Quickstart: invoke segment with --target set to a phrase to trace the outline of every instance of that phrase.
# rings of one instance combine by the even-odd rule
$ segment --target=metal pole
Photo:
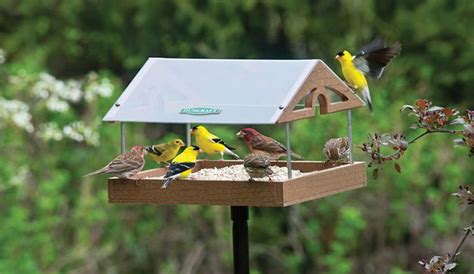
[[[248,230],[248,226],[247,222],[249,218],[249,207],[245,206],[231,206],[232,233],[233,243],[233,252],[234,270],[234,274],[249,274],[250,270],[249,265],[249,245]]]
[[[347,119],[348,137],[349,147],[350,151],[349,158],[351,165],[353,162],[353,144],[352,127],[352,119],[351,110],[348,110],[347,113]]]
[[[186,143],[188,147],[191,145],[191,134],[190,132],[191,128],[191,124],[189,123],[187,123],[186,126]]]
[[[124,154],[126,150],[125,133],[125,126],[124,122],[120,122],[121,139],[121,154]]]
[[[288,121],[286,124],[286,138],[287,156],[287,165],[288,175],[288,179],[291,179],[292,177],[292,173],[291,154],[291,149],[290,130],[290,124]]]

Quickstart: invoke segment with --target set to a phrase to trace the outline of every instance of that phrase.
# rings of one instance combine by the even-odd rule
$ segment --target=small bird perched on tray
[[[169,165],[168,161],[172,160],[177,154],[180,148],[185,146],[185,143],[180,139],[175,139],[166,143],[148,146],[144,148],[148,152],[148,156],[149,156],[158,163],[162,163],[167,166],[168,165]]]
[[[341,137],[337,138],[334,138],[327,141],[324,146],[323,152],[326,158],[326,162],[324,163],[343,163],[348,161],[348,157],[350,153],[350,151],[348,137]]]
[[[237,159],[240,159],[238,155],[232,151],[236,148],[226,145],[223,140],[209,132],[204,126],[200,125],[191,128],[191,134],[195,136],[196,140],[196,143],[206,154],[211,155],[217,154],[217,153],[221,155],[221,159],[223,160],[224,154],[228,154],[232,156]]]
[[[243,164],[246,171],[249,174],[251,182],[254,178],[261,178],[268,177],[271,181],[271,179],[270,175],[274,174],[270,167],[271,163],[270,159],[268,156],[264,155],[248,154],[244,159],[244,160]]]
[[[277,141],[269,137],[262,134],[256,130],[252,128],[244,128],[237,133],[237,136],[243,138],[249,149],[251,153],[259,155],[260,154],[268,155],[271,160],[277,160],[281,157],[287,155],[287,148],[283,145]],[[301,156],[291,151],[291,155],[296,158],[301,159]]]
[[[363,47],[353,55],[346,50],[338,52],[335,58],[341,65],[343,75],[348,84],[356,91],[362,92],[362,96],[370,111],[372,111],[372,102],[368,85],[365,75],[369,75],[377,79],[380,78],[385,68],[394,57],[400,54],[401,48],[401,44],[396,42],[390,46],[386,46],[383,40],[378,37],[369,44]]]
[[[133,146],[129,152],[122,154],[118,156],[108,164],[104,167],[98,170],[85,175],[83,177],[99,174],[107,173],[115,175],[120,178],[129,178],[135,175],[143,169],[145,162],[144,156],[147,152],[144,150],[143,146]]]
[[[173,159],[164,178],[165,180],[161,188],[167,188],[170,183],[179,177],[180,178],[184,178],[188,177],[194,167],[197,160],[198,155],[202,150],[197,146],[189,146],[181,153]]]

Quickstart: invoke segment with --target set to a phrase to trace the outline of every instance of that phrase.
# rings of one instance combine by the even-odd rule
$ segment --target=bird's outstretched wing
[[[401,48],[401,44],[398,42],[396,42],[390,46],[385,46],[384,41],[380,38],[376,38],[369,44],[361,48],[353,57],[352,63],[362,72],[371,76],[377,79],[381,76],[385,67],[394,57],[400,54]]]

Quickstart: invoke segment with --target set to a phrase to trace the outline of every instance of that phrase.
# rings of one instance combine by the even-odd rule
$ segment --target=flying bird
[[[178,178],[184,178],[188,177],[195,165],[198,156],[201,150],[198,146],[189,146],[181,153],[173,159],[164,178],[165,180],[161,188],[167,188],[169,184],[173,181]]]
[[[204,126],[200,125],[191,128],[191,134],[195,136],[196,143],[205,153],[209,155],[220,154],[223,161],[224,154],[228,154],[232,156],[237,159],[240,159],[238,155],[232,151],[236,149],[224,143],[224,141],[218,137],[209,132]]]
[[[243,139],[247,145],[250,152],[258,155],[261,154],[267,155],[273,160],[277,160],[281,157],[287,155],[287,148],[283,145],[277,141],[269,137],[262,134],[256,130],[252,128],[245,128],[237,133],[237,136],[243,138]],[[301,159],[301,156],[291,151],[291,155],[296,158]]]
[[[271,179],[270,175],[274,174],[270,167],[271,163],[271,161],[269,157],[265,155],[248,154],[244,159],[244,160],[243,164],[246,171],[249,175],[251,181],[255,178],[261,178],[268,177],[271,181]]]
[[[324,154],[326,158],[326,163],[336,163],[347,162],[350,151],[348,137],[341,137],[337,138],[334,138],[327,141],[324,146],[323,151]]]
[[[133,146],[129,152],[122,154],[118,156],[108,164],[104,167],[98,170],[85,175],[83,177],[99,174],[107,173],[115,175],[121,178],[129,178],[135,175],[143,169],[145,162],[144,156],[147,152],[144,150],[143,146]]]
[[[335,59],[339,61],[345,79],[354,90],[361,92],[364,100],[371,112],[372,110],[372,102],[368,84],[365,75],[370,75],[376,79],[380,78],[385,68],[393,58],[400,54],[401,48],[401,42],[395,42],[390,46],[386,46],[383,40],[378,37],[369,44],[363,47],[353,55],[346,50],[338,52]]]
[[[145,147],[145,149],[148,153],[148,157],[149,156],[158,163],[162,163],[166,165],[169,165],[169,161],[173,159],[178,153],[180,148],[185,146],[185,143],[180,139],[175,139],[166,143],[153,145]]]

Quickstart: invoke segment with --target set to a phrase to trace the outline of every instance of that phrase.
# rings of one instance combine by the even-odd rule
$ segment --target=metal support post
[[[348,110],[347,113],[347,121],[348,137],[349,147],[350,151],[349,158],[351,165],[353,162],[353,144],[352,127],[352,119],[351,110]]]
[[[126,150],[125,132],[125,126],[124,122],[120,122],[121,145],[121,154],[124,154]]]
[[[188,123],[186,125],[186,145],[189,147],[191,144],[191,125],[192,124]]]
[[[286,126],[286,138],[287,156],[287,165],[288,175],[288,179],[291,179],[292,177],[292,173],[291,154],[291,149],[290,130],[290,124],[288,121],[285,126]]]

